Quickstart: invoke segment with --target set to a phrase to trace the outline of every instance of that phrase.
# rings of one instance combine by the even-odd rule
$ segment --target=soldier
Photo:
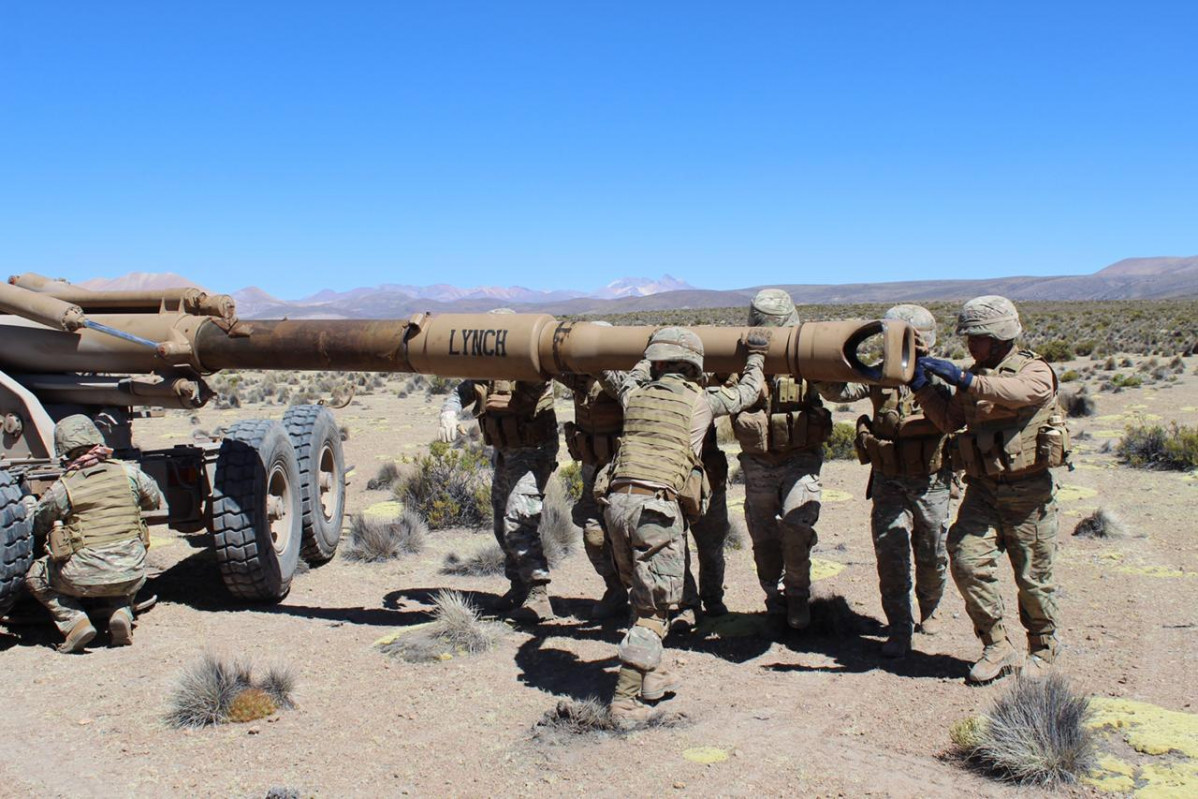
[[[62,477],[38,500],[33,515],[34,534],[47,536],[46,555],[35,562],[25,580],[29,591],[48,609],[65,640],[58,650],[64,653],[80,653],[97,634],[79,598],[104,598],[112,608],[108,624],[111,646],[131,645],[133,623],[132,598],[145,582],[145,559],[149,536],[138,509],[156,509],[163,498],[155,481],[133,464],[115,460],[94,423],[84,415],[72,415],[61,420],[55,427],[55,448],[67,467]]]
[[[920,631],[928,635],[936,634],[938,623],[936,612],[948,577],[946,545],[952,473],[945,449],[947,435],[925,418],[911,389],[839,383],[821,385],[821,395],[831,402],[854,402],[869,397],[873,406],[873,415],[858,419],[857,451],[860,461],[872,465],[866,498],[872,498],[871,531],[875,552],[883,609],[889,625],[888,638],[882,648],[883,656],[897,658],[910,652],[913,631],[911,561],[915,562],[915,590],[920,612]],[[889,309],[883,318],[908,321],[919,333],[926,352],[936,345],[936,320],[923,306],[904,304]],[[938,379],[935,389],[947,399],[952,393]]]
[[[785,375],[771,378],[760,391],[753,405],[731,416],[731,427],[742,448],[740,459],[746,483],[745,513],[759,581],[764,591],[767,612],[777,615],[785,614],[790,627],[800,630],[809,627],[810,553],[817,541],[814,527],[819,517],[821,493],[820,472],[823,460],[822,445],[832,431],[831,414],[823,406],[815,383]],[[752,299],[748,324],[763,327],[793,326],[800,322],[791,296],[779,289],[763,289]]]
[[[1022,329],[1015,306],[1003,296],[982,296],[965,303],[958,316],[957,333],[966,337],[974,364],[964,371],[948,360],[920,357],[912,386],[927,417],[946,433],[965,427],[956,437],[952,453],[966,473],[966,491],[947,540],[952,573],[985,651],[969,672],[968,681],[980,684],[997,678],[1018,665],[1019,655],[1007,637],[1003,621],[1003,602],[997,586],[998,558],[1005,549],[1014,570],[1021,621],[1027,632],[1029,656],[1025,672],[1038,673],[1054,661],[1057,651],[1057,610],[1053,569],[1058,523],[1052,467],[1065,464],[1068,448],[1067,430],[1057,400],[1057,379],[1051,366],[1037,354],[1014,346]],[[927,378],[934,374],[957,389],[951,401],[935,390]]]
[[[497,541],[505,554],[505,572],[511,586],[495,605],[496,611],[507,612],[518,608],[535,623],[555,617],[548,595],[550,576],[539,533],[539,528],[546,486],[555,467],[559,443],[552,386],[549,381],[464,380],[450,393],[442,407],[440,418],[440,441],[454,441],[458,435],[457,420],[459,412],[472,404],[485,443],[494,448],[492,490],[493,529]],[[508,309],[494,309],[491,313],[514,313]]]
[[[583,530],[584,549],[597,574],[603,579],[606,587],[602,598],[592,606],[591,617],[599,621],[627,613],[628,596],[614,565],[602,512],[594,496],[594,482],[597,472],[610,462],[618,445],[623,426],[623,410],[619,402],[597,377],[568,374],[557,377],[559,381],[573,392],[575,420],[563,426],[567,448],[572,458],[581,463],[582,493],[572,510],[573,522]],[[610,323],[598,321],[597,325],[610,327]]]
[[[661,665],[662,645],[671,612],[682,599],[686,552],[686,523],[702,514],[700,453],[703,439],[714,418],[738,411],[754,401],[760,391],[768,335],[757,331],[746,344],[750,353],[739,387],[702,389],[703,345],[693,332],[677,327],[659,329],[651,338],[642,361],[624,376],[603,375],[615,386],[625,413],[624,435],[610,471],[606,516],[620,579],[629,586],[634,621],[618,648],[621,670],[610,710],[622,725],[647,718],[650,708],[641,701],[656,701],[677,690],[680,682]]]

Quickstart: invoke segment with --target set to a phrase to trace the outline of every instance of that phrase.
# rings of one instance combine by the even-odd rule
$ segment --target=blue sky
[[[1124,257],[1198,254],[1198,60],[1192,54],[1198,2],[1000,2],[397,2],[6,3],[0,11],[0,267],[8,273],[33,270],[78,280],[136,271],[176,271],[220,291],[257,285],[285,298],[382,282],[593,289],[619,277],[668,273],[702,287],[1091,272]]]

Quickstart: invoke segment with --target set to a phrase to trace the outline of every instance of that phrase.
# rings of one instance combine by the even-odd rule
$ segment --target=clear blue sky
[[[134,271],[177,271],[218,290],[257,285],[283,297],[384,282],[592,289],[622,276],[670,274],[702,287],[1027,274],[1088,273],[1127,256],[1198,254],[1198,2],[643,2],[209,2],[5,3],[0,11],[0,270],[41,271],[75,280]]]

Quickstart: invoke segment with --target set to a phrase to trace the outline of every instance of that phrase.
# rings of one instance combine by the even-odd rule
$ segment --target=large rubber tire
[[[289,408],[282,419],[297,455],[300,477],[303,525],[303,542],[301,556],[310,563],[324,563],[334,556],[341,535],[346,493],[344,460],[339,428],[331,411],[321,405],[300,405]]]
[[[0,616],[6,614],[20,594],[24,579],[33,560],[33,542],[32,519],[27,517],[26,509],[21,501],[22,492],[18,482],[9,472],[0,469]]]
[[[212,495],[212,530],[217,561],[225,585],[234,597],[247,600],[276,601],[286,596],[299,560],[302,537],[302,520],[299,471],[295,451],[284,427],[278,422],[267,420],[250,420],[237,423],[229,429],[218,453]]]

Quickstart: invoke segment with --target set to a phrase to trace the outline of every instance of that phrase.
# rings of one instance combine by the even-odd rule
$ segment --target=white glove
[[[38,498],[31,494],[27,494],[20,499],[25,508],[27,517],[32,516],[37,508],[39,502]]]
[[[458,427],[456,414],[452,413],[442,413],[440,417],[440,429],[438,438],[441,442],[448,443],[453,442],[458,436]]]

